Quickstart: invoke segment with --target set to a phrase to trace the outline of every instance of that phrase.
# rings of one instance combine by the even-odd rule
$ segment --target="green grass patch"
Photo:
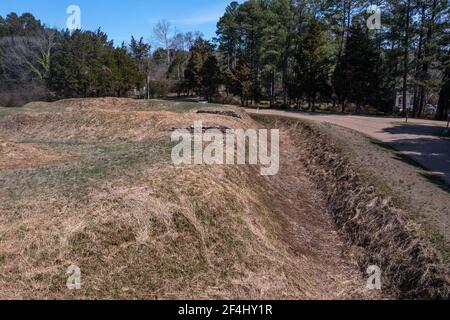
[[[101,182],[122,177],[131,181],[140,178],[139,166],[170,162],[171,142],[160,140],[147,140],[140,142],[87,143],[82,143],[75,141],[62,142],[42,141],[40,143],[51,147],[62,153],[70,155],[74,158],[65,162],[34,168],[9,171],[4,171],[0,176],[0,180],[5,181],[5,195],[9,195],[9,201],[16,201],[22,197],[58,193],[70,198],[79,199],[85,196]]]

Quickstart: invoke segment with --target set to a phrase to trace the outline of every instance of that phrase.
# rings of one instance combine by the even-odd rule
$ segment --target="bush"
[[[166,97],[168,92],[169,84],[167,80],[153,80],[149,82],[149,92],[151,97],[154,98],[164,98]]]

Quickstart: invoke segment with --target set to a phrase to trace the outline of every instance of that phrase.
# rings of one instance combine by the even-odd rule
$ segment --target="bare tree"
[[[185,50],[188,51],[189,51],[197,39],[203,37],[203,35],[201,32],[197,31],[193,32],[187,32],[184,36]]]
[[[170,51],[172,46],[172,40],[170,36],[171,26],[170,22],[169,22],[165,20],[160,20],[156,25],[153,30],[154,37],[158,44],[162,46],[166,51],[167,57],[167,65],[170,65],[171,61]]]
[[[182,50],[182,51],[186,50],[186,39],[184,34],[180,32],[175,32],[175,34],[171,41],[171,48],[174,50]]]
[[[26,36],[15,36],[4,37],[0,39],[0,56],[3,61],[4,68],[11,74],[27,74],[26,69],[41,80],[45,80],[49,77],[50,68],[51,54],[56,42],[57,31],[52,29],[39,29]]]
[[[32,100],[45,98],[47,94],[46,83],[49,77],[50,69],[51,55],[56,42],[57,30],[43,28],[31,32],[26,36],[8,36],[0,38],[0,92],[0,103],[4,105],[17,106]]]

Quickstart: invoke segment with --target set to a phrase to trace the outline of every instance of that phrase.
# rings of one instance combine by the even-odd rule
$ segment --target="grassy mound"
[[[281,174],[275,177],[261,177],[258,168],[251,166],[192,166],[174,167],[170,160],[172,144],[169,139],[172,128],[187,128],[199,119],[207,126],[225,126],[231,128],[255,128],[260,125],[239,109],[230,107],[204,106],[172,102],[90,99],[34,104],[2,114],[0,109],[0,138],[18,146],[33,145],[67,157],[64,161],[0,168],[0,298],[163,299],[201,298],[274,299],[340,299],[377,297],[376,293],[368,292],[355,263],[343,256],[344,246],[325,212],[325,205],[301,166],[295,166],[296,156],[287,135],[284,140]],[[81,268],[82,290],[72,292],[66,288],[67,268],[73,264]],[[206,108],[215,112],[197,112]]]

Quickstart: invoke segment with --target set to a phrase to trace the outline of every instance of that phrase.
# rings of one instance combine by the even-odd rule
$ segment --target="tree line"
[[[0,102],[6,91],[14,98],[20,90],[33,97],[45,95],[49,100],[63,97],[122,96],[132,95],[144,98],[164,96],[170,91],[179,95],[201,95],[210,101],[235,102],[245,106],[267,104],[271,107],[295,107],[313,111],[325,108],[346,112],[365,109],[392,114],[394,106],[401,100],[401,110],[405,113],[411,96],[411,116],[423,117],[429,105],[437,105],[436,117],[443,120],[448,116],[450,108],[450,13],[448,0],[250,0],[241,4],[234,2],[230,3],[217,25],[217,37],[211,41],[204,40],[200,33],[179,33],[166,21],[160,21],[153,30],[153,46],[142,39],[132,37],[128,45],[115,46],[102,31],[60,31],[48,28],[29,14],[19,16],[13,13],[4,18],[0,17]],[[373,3],[381,9],[381,28],[373,30],[366,25],[373,12],[366,11]]]
[[[382,0],[374,1],[352,0],[251,0],[240,4],[236,2],[231,3],[218,24],[218,48],[223,57],[222,63],[225,70],[227,87],[230,92],[241,96],[242,104],[259,104],[261,100],[268,100],[271,106],[278,104],[289,106],[297,105],[314,111],[319,104],[326,103],[345,112],[349,106],[373,108],[378,112],[391,113],[399,93],[402,98],[402,109],[407,110],[407,94],[412,96],[412,116],[422,116],[428,103],[438,104],[437,117],[443,120],[449,112],[450,20],[449,4],[447,0]],[[371,5],[377,5],[381,13],[381,28],[372,31],[366,23],[373,13],[367,10]]]
[[[204,46],[199,52],[213,56],[214,46],[206,46],[207,42],[201,39],[201,34],[194,32],[172,34],[172,28],[168,22],[160,21],[153,30],[153,39],[158,46],[155,50],[142,38],[136,40],[133,36],[128,44],[123,43],[119,46],[115,46],[106,33],[100,30],[93,31],[83,30],[58,30],[47,27],[28,12],[20,16],[13,12],[4,18],[0,16],[0,105],[9,106],[21,105],[29,101],[41,99],[55,99],[79,97],[130,96],[149,98],[165,96],[170,89],[181,94],[190,90],[198,89],[195,79],[197,75],[194,64],[192,72],[186,72],[190,48]],[[185,72],[193,83],[188,89],[185,85]],[[208,71],[201,69],[202,75],[209,76]],[[196,50],[192,50],[193,60],[197,57]]]

